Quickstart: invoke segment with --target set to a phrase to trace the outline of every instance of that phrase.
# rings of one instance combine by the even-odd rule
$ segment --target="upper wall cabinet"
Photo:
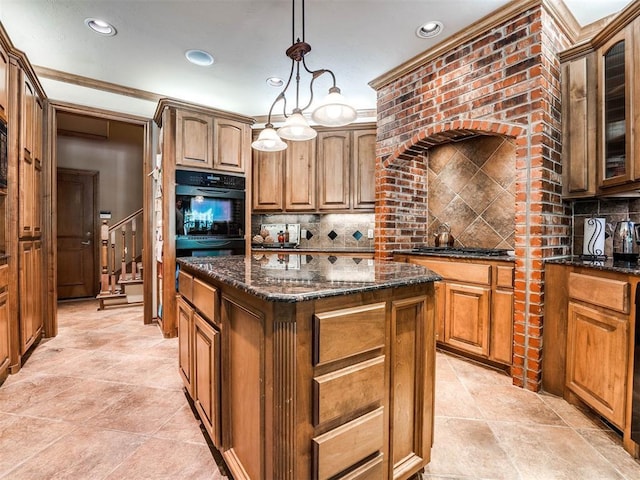
[[[0,44],[0,119],[6,123],[8,120],[8,106],[9,64],[9,59],[5,50],[4,50]]]
[[[244,174],[250,159],[251,126],[253,119],[230,113],[165,99],[160,101],[156,115],[156,121],[160,126],[163,109],[167,108],[171,109],[175,115],[175,132],[166,131],[166,135],[171,138],[165,138],[167,145],[175,144],[175,151],[163,151],[164,161],[169,161],[179,168],[223,171],[238,174]]]
[[[640,64],[633,59],[640,53],[640,2],[634,2],[589,42],[580,44],[560,55],[562,66],[562,107],[563,195],[568,198],[634,194],[640,187]]]
[[[287,142],[288,148],[283,152],[265,152],[253,151],[253,171],[252,176],[254,212],[315,211],[320,213],[339,212],[373,212],[375,204],[375,159],[376,131],[372,124],[333,129],[319,129],[317,139],[304,142]]]

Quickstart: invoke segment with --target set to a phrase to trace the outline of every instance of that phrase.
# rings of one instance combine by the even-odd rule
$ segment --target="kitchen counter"
[[[356,254],[371,255],[375,254],[373,249],[351,248],[346,247],[340,248],[312,248],[301,246],[284,246],[282,247],[274,245],[270,245],[264,246],[259,244],[255,244],[251,247],[253,251],[259,252],[270,251],[275,251],[279,252],[283,251],[288,252],[308,252],[326,254],[330,254],[334,253],[339,254],[347,254],[351,253]]]
[[[177,259],[177,263],[186,270],[198,275],[205,279],[220,281],[267,301],[288,302],[297,302],[339,295],[346,295],[389,288],[421,284],[440,280],[440,276],[421,266],[404,263],[367,260],[363,260],[357,257],[346,257],[336,258],[329,255],[283,254],[264,254],[260,258],[239,256],[213,257],[185,257]]]
[[[423,469],[429,461],[433,436],[435,369],[435,286],[439,276],[423,266],[342,256],[259,252],[261,256],[195,257],[179,258],[179,308],[180,370],[186,389],[214,446],[219,450],[234,478],[294,480],[317,478],[408,478]]]
[[[474,253],[466,253],[453,250],[449,251],[444,249],[434,252],[423,252],[412,250],[400,250],[394,251],[394,254],[401,255],[427,256],[432,257],[434,256],[465,259],[489,260],[500,261],[515,262],[515,255],[486,255]]]
[[[560,264],[570,266],[592,268],[597,270],[615,272],[630,275],[640,275],[640,264],[621,261],[615,261],[611,258],[604,260],[584,260],[579,256],[569,256],[544,260],[545,263]]]

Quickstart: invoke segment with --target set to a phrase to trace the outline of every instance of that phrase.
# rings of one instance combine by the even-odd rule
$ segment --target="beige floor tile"
[[[174,390],[180,390],[184,387],[178,372],[177,355],[173,359],[161,358],[137,354],[135,355],[120,354],[122,358],[118,365],[104,370],[100,374],[99,379],[122,382],[127,384]]]
[[[557,414],[561,417],[563,421],[573,428],[594,428],[606,430],[608,428],[600,419],[596,414],[586,408],[582,409],[567,402],[562,398],[542,392],[539,397]]]
[[[72,371],[74,365],[82,362],[82,359],[88,355],[87,349],[67,348],[63,347],[59,348],[49,344],[45,344],[37,347],[23,364],[22,369],[28,372],[48,373],[53,372],[59,374],[63,374]]]
[[[3,385],[0,389],[0,412],[15,413],[20,413],[34,406],[42,405],[62,392],[74,388],[81,388],[82,380],[74,378],[61,376],[56,376],[44,374],[31,375],[21,372],[23,378],[21,381],[12,383],[8,385]]]
[[[439,416],[478,419],[483,419],[482,414],[475,404],[475,400],[462,384],[458,381],[437,381],[437,387],[435,391],[435,414]]]
[[[188,444],[165,439],[151,438],[139,449],[108,476],[106,480],[173,480],[178,479],[201,480],[214,480],[226,477],[221,476],[217,466],[207,446]]]
[[[611,463],[618,472],[623,475],[625,479],[632,480],[640,479],[640,460],[634,459],[623,449],[620,438],[610,430],[594,429],[579,429],[578,433],[610,463]]]
[[[517,471],[507,455],[498,442],[491,429],[485,421],[453,418],[442,418],[438,417],[435,421],[435,433],[431,461],[424,471],[428,475],[441,476],[447,478],[470,478],[503,480],[520,478]]]
[[[74,430],[74,426],[61,422],[4,414],[0,414],[0,477],[37,454],[51,443]]]
[[[458,381],[457,376],[449,361],[448,356],[438,352],[436,354],[436,381],[440,382],[441,381],[447,382]]]
[[[153,434],[154,437],[189,443],[194,443],[204,445],[208,444],[200,427],[200,422],[195,416],[188,404],[186,404],[176,412],[158,431]]]
[[[131,456],[146,439],[142,436],[119,432],[97,429],[79,428],[62,437],[6,475],[6,479],[17,480],[42,480],[47,479],[64,480],[80,480],[103,479],[127,458]]]
[[[544,426],[538,426],[530,424],[508,423],[499,422],[490,424],[502,447],[507,453],[521,474],[523,479],[556,480],[615,480],[624,478],[614,467],[574,430],[568,427]]]

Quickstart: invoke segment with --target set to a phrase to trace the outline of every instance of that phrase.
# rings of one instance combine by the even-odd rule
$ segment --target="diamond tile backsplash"
[[[429,245],[434,245],[434,235],[442,223],[448,223],[457,246],[513,249],[515,241],[515,182],[516,178],[515,161],[516,156],[514,144],[511,140],[496,136],[482,136],[462,141],[449,143],[429,149],[428,154],[428,183],[427,194]]]
[[[299,223],[301,230],[300,248],[355,249],[360,249],[373,251],[374,245],[374,239],[370,239],[362,233],[374,228],[374,213],[364,214],[274,214],[252,215],[252,236],[258,233],[260,225],[264,223]]]

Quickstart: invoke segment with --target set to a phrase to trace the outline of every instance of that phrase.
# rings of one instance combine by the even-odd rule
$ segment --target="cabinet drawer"
[[[213,287],[194,277],[193,282],[193,305],[210,321],[216,323],[218,320],[215,314],[216,313],[217,297],[217,290]]]
[[[486,285],[490,285],[491,281],[491,266],[471,263],[455,262],[443,261],[428,259],[421,259],[412,258],[410,262],[424,266],[432,270],[440,275],[446,280],[453,280]]]
[[[314,378],[313,383],[314,415],[314,424],[317,425],[340,417],[372,404],[382,401],[382,395],[384,391],[384,356],[380,356],[371,360],[351,366]]]
[[[191,302],[193,301],[193,276],[180,270],[178,274],[178,290],[181,295],[186,299]]]
[[[383,407],[360,417],[313,439],[314,461],[314,478],[321,480],[332,477],[371,455],[382,450],[384,439],[384,422]]]
[[[614,310],[623,313],[629,313],[629,298],[630,286],[628,282],[591,276],[572,272],[569,277],[569,297],[575,299],[594,305]]]
[[[514,267],[510,266],[502,266],[498,265],[496,268],[497,272],[496,273],[496,286],[502,288],[513,288],[513,283]]]
[[[383,471],[383,455],[380,454],[361,466],[345,475],[339,477],[339,480],[364,480],[384,478]]]
[[[314,366],[342,359],[379,348],[383,348],[385,344],[385,303],[374,304],[315,314],[313,318],[313,356]]]

